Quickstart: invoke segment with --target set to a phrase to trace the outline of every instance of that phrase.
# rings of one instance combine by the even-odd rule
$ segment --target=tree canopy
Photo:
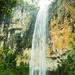
[[[18,4],[20,4],[21,0],[0,0],[0,15],[4,14],[5,15],[10,15],[12,11],[12,8],[16,6]]]

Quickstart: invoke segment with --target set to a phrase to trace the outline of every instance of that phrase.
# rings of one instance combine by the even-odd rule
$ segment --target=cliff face
[[[70,50],[70,45],[74,43],[75,43],[75,38],[74,40],[75,34],[75,16],[74,18],[75,14],[75,4],[74,6],[75,1],[67,0],[58,0],[57,5],[58,6],[59,6],[56,10],[58,11],[56,12],[55,13],[51,18],[49,25],[49,39],[50,37],[49,41],[50,39],[49,43],[49,47],[48,54],[49,56],[53,54],[60,53],[58,54],[63,54],[67,51]]]
[[[74,0],[73,1],[69,0],[57,0],[55,4],[54,5],[54,9],[53,7],[52,12],[51,16],[52,15],[49,22],[48,29],[49,27],[49,33],[48,31],[49,35],[48,38],[49,36],[48,43],[49,45],[47,51],[48,65],[48,69],[51,70],[55,70],[58,66],[56,65],[60,65],[61,59],[65,59],[67,54],[71,49],[71,45],[74,44],[75,44],[75,16],[74,18],[75,14],[75,4],[74,6],[75,2]]]
[[[8,24],[6,24],[7,28],[4,32],[4,26],[6,25],[2,24],[4,25],[0,25],[0,47],[4,47],[4,42],[6,43],[5,46],[7,46],[7,48],[12,48],[13,49],[22,51],[22,48],[30,48],[31,46],[32,37],[34,29],[34,27],[35,23],[34,25],[35,22],[38,9],[37,7],[31,6],[27,5],[29,6],[23,6],[25,7],[21,6],[17,6],[11,10],[14,10],[12,11],[11,22]],[[4,40],[6,37],[6,41]],[[6,32],[7,29],[7,34]]]

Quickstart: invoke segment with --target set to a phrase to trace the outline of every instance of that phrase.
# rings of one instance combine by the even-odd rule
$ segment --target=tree
[[[10,15],[12,11],[12,8],[16,6],[16,5],[20,3],[21,0],[0,0],[0,12],[1,14]]]

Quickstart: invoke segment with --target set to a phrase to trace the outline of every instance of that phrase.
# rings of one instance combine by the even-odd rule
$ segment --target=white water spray
[[[48,27],[47,29],[48,22],[47,24],[48,18],[48,8],[50,4],[53,4],[51,3],[55,0],[49,0],[51,1],[47,0],[41,0],[39,3],[40,7],[39,11],[37,15],[35,26],[33,37],[32,44],[31,56],[29,64],[30,66],[29,67],[29,71],[30,75],[46,75],[46,69],[47,71],[46,62],[46,56],[47,42],[47,38],[48,40],[47,36],[48,32],[47,34]]]

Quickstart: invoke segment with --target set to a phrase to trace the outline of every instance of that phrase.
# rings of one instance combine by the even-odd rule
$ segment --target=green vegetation
[[[63,65],[64,71],[65,71],[69,74],[67,75],[75,75],[75,45],[72,45],[71,50],[68,54],[67,59],[63,61]]]
[[[20,0],[0,0],[0,14],[11,15],[12,9],[14,7],[18,4],[20,4]]]
[[[0,49],[0,75],[28,75],[29,71],[28,73],[28,64],[23,64],[22,62],[20,66],[16,66],[16,58],[18,54],[15,54],[12,49],[7,49],[5,53],[3,49]]]

